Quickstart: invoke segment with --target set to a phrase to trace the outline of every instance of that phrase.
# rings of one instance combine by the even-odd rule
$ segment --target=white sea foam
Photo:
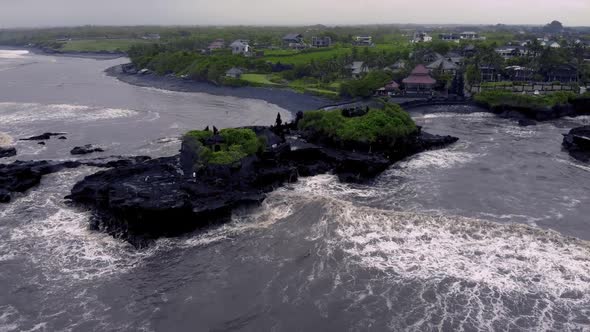
[[[0,245],[0,251],[5,252],[14,257],[26,258],[35,266],[40,268],[46,279],[64,282],[64,280],[90,280],[127,271],[136,265],[145,257],[151,255],[156,248],[145,250],[135,250],[127,243],[116,239],[104,233],[89,230],[88,223],[90,216],[88,212],[75,210],[64,205],[62,193],[66,192],[83,176],[91,172],[88,167],[74,170],[69,170],[50,175],[44,178],[41,185],[31,192],[17,199],[0,212],[0,221],[10,224],[10,228],[3,229],[1,233],[8,232]],[[29,247],[36,247],[31,251]]]
[[[377,270],[384,278],[411,281],[420,280],[420,284],[431,285],[434,290],[450,280],[450,288],[437,294],[437,303],[443,307],[456,301],[458,296],[466,296],[470,299],[464,311],[478,312],[482,315],[491,310],[501,315],[496,320],[507,322],[517,318],[508,315],[510,308],[491,298],[525,298],[533,294],[539,298],[536,305],[548,306],[553,305],[559,308],[568,308],[579,314],[590,305],[590,245],[586,242],[562,236],[556,232],[542,230],[521,225],[502,225],[460,217],[388,212],[356,207],[348,203],[331,201],[325,219],[327,223],[336,223],[334,237],[328,236],[328,252],[343,251],[348,255],[348,262],[364,269]],[[543,317],[543,312],[532,309],[532,314],[537,327],[551,326],[554,322],[551,315]],[[450,309],[446,314],[462,316],[457,311]],[[494,295],[487,299],[484,293],[488,290]],[[550,314],[556,314],[559,310],[548,310]],[[474,326],[481,326],[484,321],[478,321]]]
[[[231,222],[190,237],[179,243],[181,247],[205,246],[225,240],[233,238],[248,231],[269,228],[277,222],[291,215],[299,202],[293,201],[288,197],[281,195],[273,195],[262,203],[260,207],[252,208],[245,208],[238,210],[233,213]],[[174,242],[174,246],[179,245]]]
[[[0,50],[0,59],[15,59],[22,58],[29,54],[29,51],[25,50]]]
[[[457,167],[459,165],[469,163],[476,159],[485,156],[482,154],[463,151],[467,149],[465,149],[466,142],[459,142],[451,149],[443,149],[427,151],[414,156],[405,161],[400,162],[397,166],[402,169],[409,169],[413,171],[427,169],[444,169]]]
[[[317,310],[323,310],[336,298],[345,296],[352,311],[365,310],[369,316],[388,308],[393,312],[389,327],[393,329],[424,330],[436,329],[443,325],[457,329],[471,329],[502,330],[511,329],[535,331],[549,329],[562,330],[590,328],[588,317],[590,306],[590,242],[564,236],[554,231],[518,224],[502,224],[481,220],[433,213],[394,212],[359,206],[353,202],[339,199],[340,189],[331,194],[328,189],[316,190],[317,181],[297,183],[292,190],[277,191],[270,196],[281,195],[283,200],[305,203],[321,202],[326,212],[319,222],[314,223],[305,240],[322,242],[314,254],[319,260],[314,262],[307,279],[311,288],[314,280],[332,279],[334,289],[316,302]],[[394,306],[399,301],[408,307]],[[511,216],[516,219],[524,216]]]
[[[468,113],[452,112],[448,112],[442,111],[439,113],[431,113],[420,115],[416,115],[412,114],[413,119],[428,119],[449,118],[453,118],[472,119],[477,120],[487,118],[492,118],[496,116],[492,113],[480,112]]]
[[[0,147],[5,146],[11,145],[13,142],[13,141],[12,137],[5,133],[0,132]]]
[[[49,104],[49,105],[34,103],[24,103],[0,102],[0,123],[9,125],[26,124],[44,121],[64,121],[71,122],[75,121],[88,122],[107,119],[131,117],[137,115],[137,111],[127,109],[105,108],[78,105],[64,104]]]

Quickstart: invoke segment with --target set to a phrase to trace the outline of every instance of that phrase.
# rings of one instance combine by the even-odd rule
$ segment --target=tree
[[[548,24],[544,27],[544,31],[552,33],[559,33],[563,32],[564,29],[562,23],[556,20],[555,20]]]
[[[466,74],[466,78],[467,82],[469,85],[473,85],[481,81],[481,74],[476,65],[470,65],[467,67]]]

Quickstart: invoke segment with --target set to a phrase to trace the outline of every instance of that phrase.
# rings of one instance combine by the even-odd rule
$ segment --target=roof
[[[249,45],[249,42],[246,40],[237,40],[233,42],[232,41],[231,47],[244,46]]]
[[[412,70],[411,75],[427,75],[429,74],[429,70],[424,66],[425,65],[419,64]]]
[[[428,85],[435,84],[436,80],[429,76],[429,72],[427,68],[423,65],[418,65],[412,72],[410,76],[404,79],[403,82],[405,84],[424,84]]]
[[[433,62],[427,66],[427,68],[433,70],[433,69],[454,70],[458,69],[458,67],[452,60],[447,58],[442,58],[444,59],[439,59]]]
[[[386,90],[395,90],[400,88],[398,87],[400,87],[398,83],[394,81],[392,81],[385,85],[384,88]]]
[[[301,34],[297,33],[289,33],[283,37],[283,40],[296,40],[304,37]]]

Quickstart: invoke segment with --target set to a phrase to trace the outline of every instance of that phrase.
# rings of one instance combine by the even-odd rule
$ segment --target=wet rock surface
[[[12,147],[1,147],[0,145],[0,158],[4,158],[11,157],[17,155],[17,151],[16,148]]]
[[[19,193],[23,193],[39,184],[43,176],[60,171],[67,168],[76,168],[82,165],[100,167],[119,167],[133,164],[147,160],[149,157],[132,157],[128,158],[120,157],[111,157],[111,158],[80,161],[67,161],[63,162],[47,161],[19,161],[9,164],[0,164],[0,203],[6,203],[10,202],[15,194]]]
[[[569,153],[572,157],[583,162],[590,162],[590,126],[584,126],[572,129],[569,133],[564,135],[563,143],[562,143],[564,147]]]
[[[161,158],[123,166],[91,175],[75,185],[68,198],[75,204],[91,208],[94,212],[92,226],[124,239],[139,247],[144,246],[159,237],[174,236],[230,219],[233,208],[258,204],[264,200],[265,194],[286,183],[297,181],[299,176],[311,176],[334,171],[343,181],[366,181],[381,173],[396,161],[424,150],[443,147],[458,140],[453,137],[432,135],[420,132],[405,139],[391,149],[372,153],[342,149],[307,140],[301,133],[289,131],[278,133],[266,127],[250,127],[260,136],[266,136],[267,151],[243,159],[236,165],[209,165],[196,171],[190,168],[194,163],[194,155],[184,142],[180,155],[172,157]]]
[[[33,136],[28,138],[20,139],[23,141],[39,141],[48,140],[52,138],[50,137],[57,136],[62,136],[66,134],[64,133],[54,133],[48,132],[50,133],[45,133],[37,136]]]
[[[89,154],[97,152],[104,152],[104,149],[101,148],[90,144],[79,147],[75,147],[69,152],[73,155],[82,155]]]

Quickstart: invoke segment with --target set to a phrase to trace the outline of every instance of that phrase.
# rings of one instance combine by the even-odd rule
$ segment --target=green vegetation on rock
[[[553,107],[557,105],[567,104],[576,97],[576,94],[571,92],[556,92],[538,96],[526,95],[505,91],[485,91],[478,94],[474,98],[474,100],[487,106],[493,108],[502,106],[524,108],[540,108]]]
[[[345,117],[341,110],[323,111],[312,111],[306,112],[299,124],[299,129],[325,136],[334,141],[345,142],[355,142],[367,144],[372,144],[378,142],[391,145],[395,143],[397,139],[416,132],[417,128],[409,114],[402,110],[400,106],[395,104],[385,104],[383,109],[371,109],[364,115],[356,117]]]
[[[219,133],[220,140],[216,141],[212,131],[198,130],[190,131],[185,134],[184,140],[193,139],[196,144],[195,149],[202,164],[229,165],[233,164],[248,156],[252,155],[264,150],[266,143],[264,139],[258,136],[250,129],[222,129]],[[209,141],[211,138],[213,142]]]

